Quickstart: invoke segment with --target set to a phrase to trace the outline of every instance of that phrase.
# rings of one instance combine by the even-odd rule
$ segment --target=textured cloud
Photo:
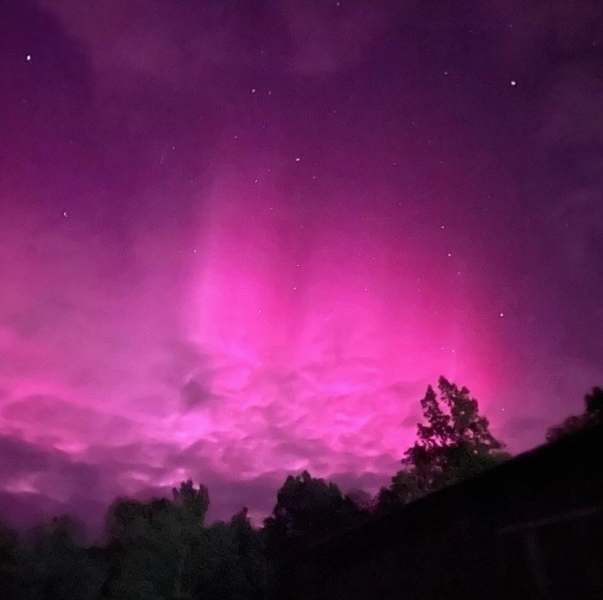
[[[5,405],[2,411],[2,417],[8,421],[24,428],[30,428],[37,432],[40,423],[45,423],[44,436],[48,436],[68,444],[72,441],[77,441],[88,444],[110,439],[116,443],[125,438],[131,437],[134,429],[134,423],[126,418],[85,407],[80,407],[54,396],[31,395]]]

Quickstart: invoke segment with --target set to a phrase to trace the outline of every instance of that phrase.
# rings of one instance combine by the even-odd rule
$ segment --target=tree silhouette
[[[173,503],[166,499],[155,499],[146,504],[130,500],[119,500],[110,508],[107,521],[110,540],[108,547],[111,567],[110,576],[105,589],[109,597],[128,599],[147,598],[190,598],[197,583],[195,579],[198,573],[193,564],[194,559],[199,557],[199,549],[209,545],[203,543],[203,523],[209,504],[209,493],[203,485],[196,490],[191,479],[173,489]]]
[[[181,482],[180,488],[173,488],[172,491],[174,505],[180,508],[182,516],[202,526],[209,506],[209,494],[207,488],[201,484],[198,489],[195,489],[192,479],[185,482]]]
[[[112,576],[108,586],[109,596],[126,600],[147,598],[154,599],[169,598],[180,593],[182,578],[182,558],[185,551],[184,538],[181,521],[178,516],[176,507],[166,499],[156,499],[147,504],[128,501],[116,503],[110,512],[111,520],[114,525],[111,531],[112,537],[109,548],[111,558]]]
[[[14,598],[42,598],[50,600],[94,600],[99,597],[106,574],[104,563],[95,560],[83,544],[83,526],[70,517],[63,516],[54,518],[48,523],[36,526],[15,550],[18,561],[13,578]]]
[[[504,444],[490,433],[488,418],[480,414],[477,400],[471,397],[467,387],[460,388],[441,376],[438,383],[439,397],[430,385],[421,403],[424,422],[417,425],[417,440],[406,452],[402,461],[403,469],[394,476],[389,488],[382,488],[378,496],[378,510],[387,510],[393,506],[410,502],[424,495],[473,476],[507,459],[509,455],[504,452]]]
[[[591,391],[584,396],[585,409],[581,415],[571,416],[565,419],[560,425],[549,428],[546,435],[547,441],[551,442],[603,422],[603,390],[599,387],[593,387]]]
[[[309,543],[323,537],[327,537],[348,527],[361,518],[363,512],[350,497],[344,496],[337,485],[319,478],[313,478],[306,470],[299,476],[289,476],[277,493],[277,503],[271,516],[264,521],[270,545],[277,547],[284,543]]]
[[[6,528],[0,522],[0,582],[8,597],[16,597],[16,571],[18,567],[18,562],[17,534]]]
[[[155,499],[146,504],[129,500],[118,500],[111,508],[107,519],[110,536],[108,554],[111,571],[104,589],[104,597],[119,599],[154,599],[177,600],[202,598],[206,600],[263,600],[264,594],[265,568],[261,536],[251,525],[245,508],[235,515],[229,523],[218,522],[206,528],[203,524],[209,503],[209,494],[204,486],[195,487],[190,479],[173,490],[173,500]]]
[[[368,512],[360,509],[350,497],[344,496],[337,485],[319,478],[313,478],[306,470],[299,475],[288,477],[277,493],[277,502],[271,516],[264,520],[264,533],[268,565],[266,592],[270,598],[282,598],[291,590],[303,585],[304,575],[297,568],[295,562],[296,552],[313,544],[337,534],[361,521]]]

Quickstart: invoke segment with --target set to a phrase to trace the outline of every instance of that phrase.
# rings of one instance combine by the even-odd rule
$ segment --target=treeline
[[[324,539],[360,525],[368,518],[385,513],[441,488],[474,476],[509,458],[502,442],[492,435],[487,418],[480,414],[478,404],[467,390],[440,378],[437,392],[429,386],[421,403],[424,422],[418,425],[416,442],[405,452],[400,470],[375,498],[363,493],[344,495],[336,484],[312,477],[306,470],[299,476],[289,476],[278,491],[275,508],[261,528],[253,528],[245,507],[227,522],[204,523],[210,500],[208,490],[202,485],[196,488],[190,480],[173,489],[172,499],[155,499],[146,503],[123,498],[116,499],[106,514],[106,540],[103,545],[89,546],[85,544],[83,527],[70,517],[59,517],[20,536],[0,526],[0,589],[2,597],[18,600],[270,600],[280,598],[280,591],[288,585],[287,563],[283,558]],[[548,431],[550,441],[603,421],[603,391],[598,387],[585,397],[585,412]]]

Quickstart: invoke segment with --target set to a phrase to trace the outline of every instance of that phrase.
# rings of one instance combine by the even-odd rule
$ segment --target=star
[[[29,53],[27,56],[26,54],[26,61],[29,61],[27,62],[31,61],[32,57]]]
[[[510,86],[515,86],[517,85],[517,81],[515,80],[511,80],[510,84],[512,85]]]
[[[296,157],[295,160],[295,162],[300,162],[301,160],[301,158],[300,157]]]
[[[62,216],[65,218],[69,217],[68,216],[68,214],[66,210],[62,212]]]
[[[499,315],[499,317],[502,317],[500,318],[504,317],[504,313],[502,312],[500,312]]]

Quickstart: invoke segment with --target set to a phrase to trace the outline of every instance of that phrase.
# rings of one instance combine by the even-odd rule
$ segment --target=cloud
[[[24,470],[35,473],[44,471],[49,466],[49,458],[46,452],[43,451],[35,446],[22,441],[16,438],[7,436],[0,436],[0,456],[3,458],[0,461],[0,476],[3,481],[16,477],[22,474]]]
[[[60,514],[65,507],[59,502],[55,501],[43,494],[28,492],[6,492],[0,490],[0,524],[7,526],[11,528],[24,530],[29,529],[42,522]]]
[[[134,432],[134,423],[128,419],[114,414],[107,414],[91,408],[77,406],[57,397],[42,395],[30,395],[5,405],[1,412],[3,418],[24,428],[29,428],[33,431],[39,430],[40,423],[44,423],[44,435],[54,435],[65,443],[79,441],[88,444],[101,440],[114,442],[129,438]]]
[[[90,526],[98,526],[99,509],[107,501],[107,497],[102,497],[103,489],[111,483],[102,481],[102,473],[97,466],[73,458],[68,454],[52,448],[42,447],[14,437],[0,435],[0,520],[11,526],[20,528],[29,527],[38,521],[62,513],[74,514]],[[109,494],[115,493],[115,489],[109,489]]]
[[[217,398],[211,391],[211,390],[207,384],[199,382],[195,380],[191,380],[183,386],[181,391],[183,403],[187,409],[203,406]]]
[[[205,355],[196,345],[188,341],[180,339],[171,339],[163,345],[167,356],[156,368],[159,376],[167,385],[179,388],[192,376],[199,373],[211,375],[211,371],[208,366],[209,356]]]

